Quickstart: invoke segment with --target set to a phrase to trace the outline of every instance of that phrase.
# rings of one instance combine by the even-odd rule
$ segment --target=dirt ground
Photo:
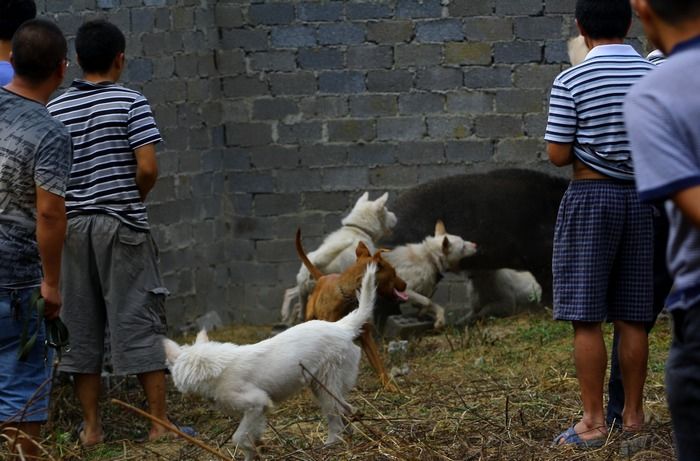
[[[272,460],[572,460],[674,460],[670,424],[664,396],[663,369],[670,339],[668,319],[661,319],[651,335],[651,353],[646,391],[647,447],[632,456],[621,456],[621,435],[612,431],[605,446],[599,449],[582,451],[551,446],[552,438],[580,417],[580,404],[571,353],[571,328],[569,324],[553,322],[546,313],[507,319],[489,320],[462,331],[449,330],[439,334],[411,340],[404,362],[410,368],[407,375],[395,378],[401,392],[393,393],[382,390],[363,357],[359,383],[348,399],[357,411],[353,421],[354,433],[349,443],[324,448],[325,425],[308,391],[281,404],[271,412],[261,451],[262,458]],[[138,407],[145,405],[140,390],[134,379],[113,378],[104,397],[104,420],[107,442],[88,450],[78,446],[73,428],[81,420],[69,380],[63,376],[54,389],[52,417],[43,444],[46,459],[77,460],[203,460],[221,459],[189,443],[178,440],[150,443],[136,442],[145,434],[147,426],[144,419],[111,402],[114,397]],[[180,423],[196,427],[202,442],[229,458],[242,459],[242,454],[229,442],[238,422],[238,417],[228,417],[217,411],[215,404],[190,396],[182,396],[172,388],[168,396],[170,415]],[[268,335],[269,327],[239,327],[212,332],[212,339],[245,343],[258,341]]]

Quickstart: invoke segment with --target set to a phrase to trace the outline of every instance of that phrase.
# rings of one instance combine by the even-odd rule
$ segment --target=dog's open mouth
[[[394,294],[397,299],[403,302],[409,301],[408,300],[408,296],[406,292],[407,291],[400,291],[395,288],[394,289]]]

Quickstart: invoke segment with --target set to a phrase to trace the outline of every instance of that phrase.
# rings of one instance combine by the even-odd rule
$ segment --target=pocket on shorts
[[[165,287],[156,287],[148,291],[148,299],[146,307],[150,316],[152,317],[153,325],[153,331],[158,334],[166,335],[167,323],[165,307],[165,300],[169,292]]]
[[[145,242],[149,235],[148,233],[144,232],[137,231],[128,227],[128,226],[122,224],[119,227],[118,232],[118,236],[120,243],[130,246],[139,246]]]
[[[15,341],[20,333],[19,327],[20,323],[15,318],[12,306],[12,300],[9,292],[0,293],[0,346],[3,346],[10,342]]]
[[[149,264],[146,259],[148,254],[147,241],[149,234],[145,232],[141,232],[134,230],[123,224],[120,224],[116,236],[118,240],[118,245],[112,257],[118,260],[121,268],[120,271],[127,275],[126,277],[136,278]]]

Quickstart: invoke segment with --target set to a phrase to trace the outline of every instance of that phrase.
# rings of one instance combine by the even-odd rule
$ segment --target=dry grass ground
[[[261,453],[264,459],[315,460],[618,460],[626,459],[662,461],[674,459],[669,418],[664,399],[663,368],[670,338],[668,321],[661,319],[651,336],[651,355],[646,393],[650,446],[630,458],[620,456],[620,434],[613,432],[604,448],[586,451],[550,447],[552,438],[577,419],[580,408],[571,353],[571,329],[568,324],[552,322],[546,314],[488,321],[471,327],[465,332],[455,330],[411,341],[406,359],[410,368],[409,375],[397,379],[401,393],[384,392],[363,358],[358,386],[349,397],[357,411],[354,434],[349,444],[324,447],[325,425],[309,394],[305,393],[278,406],[271,414]],[[138,406],[143,405],[140,390],[133,380],[114,381],[104,403],[107,443],[85,451],[76,445],[74,436],[68,429],[81,420],[69,383],[63,382],[55,388],[52,422],[43,445],[52,458],[66,460],[209,460],[215,457],[185,442],[175,441],[142,444],[134,442],[146,429],[145,420],[107,401],[115,397]],[[173,391],[169,396],[170,413],[181,422],[195,426],[204,442],[242,460],[229,440],[238,422],[237,417],[225,417],[212,403],[189,396],[182,396]],[[214,339],[243,343],[256,341],[264,337],[270,329],[258,327],[233,327],[211,334]]]

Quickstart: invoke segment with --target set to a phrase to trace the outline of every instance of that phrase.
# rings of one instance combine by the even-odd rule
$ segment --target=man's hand
[[[44,316],[51,321],[59,316],[61,305],[62,307],[62,301],[58,285],[49,285],[46,281],[42,281],[41,286],[41,295],[44,299],[45,307]]]

